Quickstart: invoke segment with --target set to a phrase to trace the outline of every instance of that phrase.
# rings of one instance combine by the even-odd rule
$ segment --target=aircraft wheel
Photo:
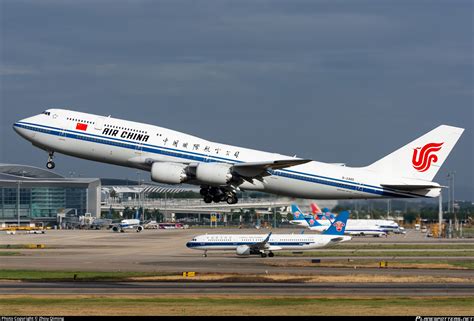
[[[47,168],[50,169],[50,170],[55,168],[55,163],[52,161],[48,161],[46,165]]]
[[[209,193],[214,196],[217,195],[219,195],[220,192],[218,188],[214,187],[212,187],[209,189]]]
[[[219,203],[221,200],[221,195],[215,195],[213,196],[213,200],[215,203]]]
[[[230,204],[236,204],[238,202],[238,198],[234,195],[230,195],[232,196],[228,196],[226,200],[227,203]]]
[[[274,253],[272,252],[271,252],[267,255],[270,257],[274,257]]]
[[[207,203],[212,203],[213,199],[214,198],[210,195],[206,195],[205,197],[204,195],[204,202]]]
[[[203,196],[207,196],[205,195],[209,194],[209,189],[205,188],[201,188],[200,190],[200,194]]]
[[[263,258],[267,257],[267,254],[263,252],[262,254],[261,252],[261,257]]]

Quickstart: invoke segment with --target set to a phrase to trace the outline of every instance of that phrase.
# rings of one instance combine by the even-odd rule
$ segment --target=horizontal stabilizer
[[[443,186],[431,184],[425,185],[397,185],[385,184],[381,184],[381,186],[385,188],[389,188],[404,191],[411,191],[425,189],[439,188],[443,188]]]

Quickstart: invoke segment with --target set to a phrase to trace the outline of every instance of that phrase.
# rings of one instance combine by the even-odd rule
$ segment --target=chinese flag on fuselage
[[[78,130],[86,131],[87,130],[87,126],[89,125],[82,123],[77,123],[76,128]]]

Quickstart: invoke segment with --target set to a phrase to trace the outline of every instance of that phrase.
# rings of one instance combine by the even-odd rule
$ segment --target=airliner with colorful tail
[[[391,220],[381,220],[359,219],[348,219],[345,231],[345,234],[350,235],[359,235],[386,236],[388,232],[394,231],[399,229],[399,225],[395,222]],[[312,216],[303,213],[296,204],[292,204],[291,209],[293,217],[292,224],[296,224],[318,232],[323,232],[329,228],[334,221],[328,217],[325,219],[318,219]]]
[[[240,256],[260,255],[263,257],[273,257],[275,251],[298,251],[311,250],[337,244],[351,240],[351,236],[345,236],[344,234],[347,224],[347,220],[349,216],[349,212],[345,211],[339,214],[332,223],[322,234],[275,234],[269,233],[267,236],[262,234],[258,235],[238,234],[208,234],[196,236],[185,245],[191,249],[204,251],[204,256],[207,256],[207,251],[211,250],[218,251],[233,251]]]
[[[14,130],[22,137],[48,153],[47,168],[55,168],[53,157],[58,153],[89,160],[145,170],[149,172],[153,181],[169,184],[189,183],[200,186],[204,201],[208,203],[225,201],[230,204],[237,203],[237,191],[259,191],[299,198],[318,199],[420,198],[439,196],[441,185],[432,181],[463,132],[462,128],[444,125],[439,126],[383,158],[365,167],[352,167],[320,162],[219,143],[162,127],[120,119],[109,116],[103,116],[63,109],[48,109],[40,114],[20,120],[13,125]]]

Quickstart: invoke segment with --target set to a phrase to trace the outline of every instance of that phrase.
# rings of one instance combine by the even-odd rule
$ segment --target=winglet
[[[323,234],[330,235],[344,235],[345,230],[347,225],[347,221],[349,217],[349,212],[347,211],[343,211],[336,217],[334,221],[330,226]]]

